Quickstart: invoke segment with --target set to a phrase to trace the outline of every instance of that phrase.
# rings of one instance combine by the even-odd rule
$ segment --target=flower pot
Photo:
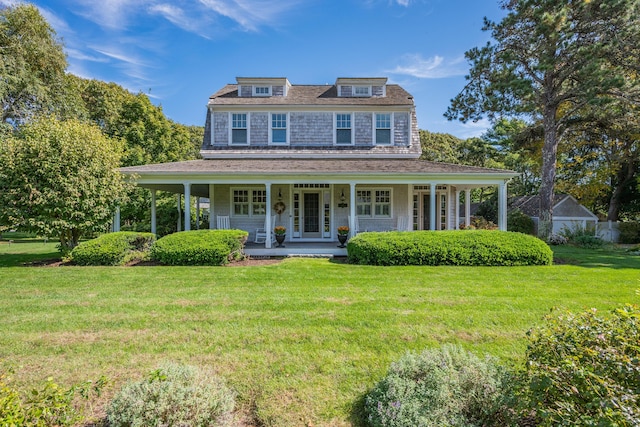
[[[276,234],[275,237],[278,244],[277,247],[280,248],[284,247],[283,243],[286,237],[286,234]]]
[[[340,243],[339,248],[344,248],[345,246],[345,244],[348,238],[348,235],[346,234],[338,234],[338,239]]]

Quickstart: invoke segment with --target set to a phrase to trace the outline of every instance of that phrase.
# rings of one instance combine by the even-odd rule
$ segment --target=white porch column
[[[120,206],[117,206],[114,215],[113,231],[115,232],[119,232],[121,228],[121,215]]]
[[[413,231],[413,186],[412,184],[408,184],[407,189],[407,218],[408,216],[407,230],[401,230],[404,231]]]
[[[465,189],[465,225],[467,228],[470,224],[470,220],[471,190],[469,189]]]
[[[430,230],[436,230],[436,204],[437,200],[436,195],[436,188],[437,188],[435,183],[431,183],[430,186]]]
[[[349,182],[350,189],[350,193],[349,224],[350,234],[352,237],[354,236],[356,219],[356,182]]]
[[[454,223],[455,228],[453,228],[457,230],[459,229],[460,219],[460,214],[459,216],[460,208],[460,192],[461,191],[456,188],[455,193],[455,213],[454,217],[455,225]]]
[[[209,229],[213,229],[215,228],[214,207],[214,184],[209,184]]]
[[[182,213],[181,204],[182,196],[179,192],[176,196],[177,196],[177,209],[178,213],[177,226],[177,230],[178,232],[182,231]]]
[[[266,231],[265,248],[269,249],[272,247],[272,243],[271,234],[273,231],[274,224],[271,223],[272,218],[271,197],[271,182],[265,183],[266,195],[266,204],[265,233]]]
[[[151,233],[156,234],[157,232],[157,228],[156,207],[156,190],[151,190]]]
[[[200,197],[196,196],[196,230],[199,230],[200,228]]]
[[[191,189],[191,183],[187,182],[183,183],[184,189],[184,199],[185,203],[184,212],[184,231],[191,231],[190,216],[190,211]]]
[[[507,183],[499,183],[498,208],[498,226],[499,230],[503,231],[507,231]]]

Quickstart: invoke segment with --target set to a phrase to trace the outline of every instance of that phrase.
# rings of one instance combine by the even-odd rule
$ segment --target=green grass
[[[65,386],[105,374],[113,381],[99,405],[123,382],[141,376],[165,360],[212,367],[239,393],[241,410],[268,426],[318,426],[363,425],[358,401],[384,374],[389,364],[409,350],[420,350],[446,343],[458,343],[479,354],[488,353],[514,364],[522,363],[526,332],[554,307],[576,310],[592,307],[608,310],[626,302],[639,302],[636,290],[640,288],[640,257],[612,251],[589,251],[563,247],[554,249],[562,264],[544,267],[377,267],[352,265],[320,259],[290,259],[274,265],[246,267],[22,267],[20,263],[55,256],[55,243],[0,244],[0,367],[16,367],[15,381],[26,387],[52,376]]]

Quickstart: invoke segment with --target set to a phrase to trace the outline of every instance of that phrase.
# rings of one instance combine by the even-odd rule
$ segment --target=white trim
[[[250,139],[251,117],[251,113],[245,111],[243,112],[229,112],[228,132],[228,146],[250,146]],[[247,142],[244,144],[237,143],[233,143],[233,114],[237,115],[246,114],[246,130]]]
[[[268,143],[269,145],[286,147],[290,145],[290,117],[288,112],[268,112]],[[273,143],[273,130],[272,123],[273,125],[272,114],[285,114],[286,126],[285,130],[286,134],[286,141],[283,143],[277,142],[279,143]]]
[[[333,146],[355,146],[354,136],[355,114],[354,112],[340,111],[335,111],[333,114]],[[349,144],[337,143],[337,114],[349,114],[350,118],[350,129],[351,135]],[[344,127],[339,129],[345,129]],[[335,153],[338,155],[339,157],[339,153]]]
[[[352,93],[352,97],[365,98],[370,98],[372,95],[372,85],[352,85],[351,88]],[[368,93],[364,94],[357,94],[356,92],[356,88],[363,89],[361,88],[366,88]]]
[[[259,85],[255,84],[257,85],[252,85],[252,96],[255,97],[271,97],[272,95],[273,90],[271,85]],[[267,93],[257,93],[257,88],[267,88]]]
[[[260,186],[237,186],[240,183],[236,182],[236,186],[231,185],[230,184],[229,191],[229,213],[230,217],[235,218],[263,218],[270,209],[270,208],[265,201],[265,213],[259,214],[253,214],[253,196],[254,191],[259,191],[266,192],[265,188]],[[248,191],[248,213],[247,215],[235,213],[234,192],[237,191]]]
[[[362,187],[362,186],[356,190],[356,204],[355,209],[356,215],[360,218],[380,219],[381,218],[388,219],[394,217],[394,202],[393,187],[388,187],[370,186]],[[389,191],[389,215],[376,215],[375,209],[377,204],[375,200],[376,195],[375,194],[376,191]],[[371,192],[371,198],[369,204],[371,211],[371,215],[361,215],[357,213],[357,191],[367,191]],[[382,202],[380,205],[384,205]]]
[[[373,112],[372,115],[372,145],[377,146],[387,147],[395,145],[395,121],[394,112]],[[383,115],[381,114],[390,114],[389,132],[390,130],[390,142],[382,144],[377,142],[377,114]],[[379,128],[382,129],[387,129],[385,128]]]

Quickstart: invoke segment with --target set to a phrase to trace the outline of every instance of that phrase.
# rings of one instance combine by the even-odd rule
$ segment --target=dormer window
[[[253,86],[253,95],[256,96],[260,96],[264,97],[271,96],[271,86]]]
[[[354,96],[361,97],[370,97],[371,95],[371,87],[369,86],[354,86],[353,88],[353,92]]]

